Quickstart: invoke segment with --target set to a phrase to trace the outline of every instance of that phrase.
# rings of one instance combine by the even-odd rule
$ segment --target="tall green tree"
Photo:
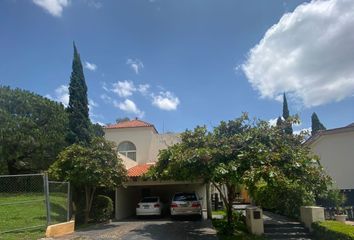
[[[68,130],[68,117],[63,105],[31,92],[19,89],[12,89],[8,87],[0,86],[0,169],[2,174],[38,173],[40,171],[47,170],[49,166],[53,163],[59,152],[68,145],[65,140]]]
[[[296,190],[301,187],[300,193],[307,192],[306,199],[314,200],[314,196],[327,189],[328,177],[323,172],[321,166],[316,164],[317,160],[310,155],[308,150],[301,145],[301,136],[284,134],[281,128],[271,126],[266,122],[249,120],[247,114],[227,122],[222,122],[210,132],[204,127],[197,127],[192,131],[187,131],[181,134],[181,142],[161,151],[156,165],[149,170],[147,177],[162,179],[188,180],[192,181],[202,180],[206,183],[210,183],[218,189],[227,209],[227,220],[231,227],[232,219],[232,205],[236,198],[239,184],[246,186],[254,196],[258,189],[258,184],[263,183],[275,190],[277,185],[288,186],[293,183],[303,183],[294,186]],[[220,190],[223,186],[227,189],[226,193]],[[290,204],[288,208],[298,207]],[[284,200],[287,196],[281,196]],[[300,194],[300,198],[304,197]]]
[[[121,185],[126,179],[126,171],[122,161],[117,155],[114,144],[102,138],[93,138],[88,147],[81,144],[74,144],[68,147],[59,154],[58,158],[50,168],[49,173],[50,177],[59,180],[69,181],[75,187],[75,191],[83,192],[84,206],[84,220],[86,224],[88,222],[96,189],[99,187],[103,187],[112,190]],[[79,202],[76,202],[78,208],[83,208],[79,206]]]
[[[87,92],[87,86],[86,84],[81,61],[80,56],[74,43],[74,54],[72,66],[72,70],[69,87],[69,94],[70,96],[67,111],[69,114],[69,129],[70,131],[67,137],[68,142],[72,144],[75,143],[89,144],[91,137],[90,124],[88,103]]]
[[[290,115],[289,111],[288,106],[286,95],[287,94],[283,93],[283,116],[282,114],[284,121],[284,133],[289,134],[293,134],[292,124],[290,122]]]
[[[281,127],[283,123],[282,119],[283,118],[279,117],[277,119],[276,125],[277,127]]]
[[[100,124],[96,123],[97,124],[91,124],[90,127],[91,136],[94,137],[102,137],[104,136],[104,132],[103,128]]]
[[[326,130],[326,128],[320,121],[316,113],[314,111],[311,117],[312,127],[311,125],[312,129],[311,134],[314,135],[319,131],[324,130]]]

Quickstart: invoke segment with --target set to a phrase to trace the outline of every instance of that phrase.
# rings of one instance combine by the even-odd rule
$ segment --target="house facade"
[[[167,204],[169,203],[174,193],[183,191],[192,192],[196,192],[202,199],[202,206],[205,211],[207,207],[206,200],[207,185],[200,182],[157,181],[142,181],[141,176],[147,172],[150,167],[154,165],[158,158],[159,151],[179,142],[180,140],[179,134],[159,134],[154,125],[137,119],[106,126],[104,129],[106,139],[115,143],[117,147],[117,154],[121,157],[128,172],[129,181],[125,182],[123,187],[116,189],[115,204],[115,215],[116,219],[121,219],[126,218],[135,214],[136,204],[140,201],[142,197],[149,196],[159,196],[161,200]]]
[[[318,132],[307,140],[305,144],[310,148],[312,152],[320,157],[320,162],[327,172],[335,182],[336,186],[347,196],[347,204],[354,205],[354,124],[351,124],[345,127],[337,128]]]

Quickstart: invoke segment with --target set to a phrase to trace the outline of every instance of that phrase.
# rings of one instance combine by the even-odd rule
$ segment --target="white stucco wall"
[[[117,146],[122,142],[129,141],[135,144],[137,150],[136,155],[136,160],[138,164],[141,164],[149,162],[150,145],[154,136],[153,127],[141,127],[137,128],[133,128],[111,129],[105,129],[105,139],[115,142]]]
[[[165,149],[169,146],[173,145],[181,141],[180,140],[179,134],[154,134],[150,147],[149,159],[152,163],[153,162],[158,160],[158,155],[160,150]]]
[[[354,131],[350,132],[338,133],[320,136],[317,140],[310,145],[312,152],[320,156],[320,161],[323,166],[326,170],[329,175],[334,179],[338,188],[343,189],[354,189]]]
[[[129,169],[137,165],[138,163],[135,161],[127,157],[126,156],[119,153],[117,153],[120,158],[122,159],[123,163],[127,170],[128,169]]]
[[[142,164],[157,161],[157,157],[160,149],[163,149],[179,141],[179,134],[160,134],[156,133],[152,127],[139,127],[137,128],[132,128],[110,129],[105,129],[105,139],[115,142],[117,147],[121,142],[129,141],[135,144],[137,150],[136,157],[136,164]],[[126,167],[128,169],[134,165],[133,163],[125,161]]]

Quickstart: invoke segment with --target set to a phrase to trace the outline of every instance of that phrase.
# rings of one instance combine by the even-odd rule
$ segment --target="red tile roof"
[[[148,172],[146,171],[148,171],[150,167],[154,165],[154,163],[149,163],[145,164],[140,164],[129,169],[128,170],[128,177],[137,177],[141,176],[146,173]]]
[[[109,125],[104,128],[109,129],[114,129],[129,128],[146,127],[153,127],[156,132],[157,132],[153,124],[148,123],[137,119],[133,119],[135,120],[132,120],[120,122],[116,124]]]

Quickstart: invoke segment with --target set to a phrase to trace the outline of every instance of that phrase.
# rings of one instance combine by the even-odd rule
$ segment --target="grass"
[[[16,193],[6,194],[0,193],[0,239],[6,239],[10,240],[15,239],[37,239],[44,236],[46,225],[46,208],[43,193],[20,194]],[[51,216],[52,224],[60,222],[66,221],[66,194],[60,193],[51,193],[50,198]],[[24,230],[20,230],[16,232],[1,233],[2,232],[23,228],[27,228],[28,227],[36,227],[36,228]]]
[[[354,239],[354,226],[349,225],[336,221],[322,221],[324,222],[319,222],[314,224],[314,231],[316,235],[326,235],[326,239],[340,239],[338,238],[345,239]]]
[[[217,210],[219,211],[212,211],[212,215],[219,215],[226,216],[226,212],[222,210]]]

